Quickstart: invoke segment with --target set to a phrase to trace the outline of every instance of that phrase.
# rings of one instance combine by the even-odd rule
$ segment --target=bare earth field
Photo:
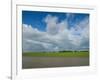
[[[66,67],[81,66],[89,66],[89,57],[38,57],[34,56],[36,57],[32,56],[33,57],[29,56],[23,56],[22,59],[22,65],[23,69],[34,68],[42,68],[57,67]]]

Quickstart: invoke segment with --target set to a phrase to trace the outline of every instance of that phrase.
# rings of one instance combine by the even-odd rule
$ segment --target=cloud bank
[[[66,19],[65,19],[59,22],[59,18],[55,16],[49,15],[48,15],[42,20],[45,22],[46,26],[46,31],[41,31],[36,28],[32,27],[31,25],[23,24],[23,41],[22,39],[23,46],[22,44],[23,50],[24,52],[31,51],[29,52],[34,51],[34,52],[41,51],[54,51],[71,50],[88,50],[89,48],[89,21],[88,17],[87,17],[78,23],[73,26],[75,27],[70,27],[69,29],[68,20],[68,16],[70,19],[70,16],[71,16],[72,19],[74,16],[75,15],[68,15],[67,13],[66,18]]]

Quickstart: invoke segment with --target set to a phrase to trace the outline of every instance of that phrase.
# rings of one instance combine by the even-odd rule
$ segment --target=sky
[[[66,13],[58,12],[49,12],[33,11],[22,11],[22,25],[23,29],[22,34],[23,32],[22,47],[24,52],[35,52],[40,51],[38,52],[45,51],[55,51],[72,50],[88,50],[89,48],[89,14],[79,13],[70,13],[64,12]]]

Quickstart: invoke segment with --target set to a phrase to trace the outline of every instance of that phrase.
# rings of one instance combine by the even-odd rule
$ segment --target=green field
[[[23,56],[34,57],[89,57],[89,51],[60,51],[58,52],[25,52],[21,55]]]

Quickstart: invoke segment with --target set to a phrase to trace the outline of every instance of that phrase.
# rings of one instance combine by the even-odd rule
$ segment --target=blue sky
[[[84,18],[89,17],[89,14],[74,13],[64,13],[58,12],[60,13],[56,12],[46,12],[32,11],[22,11],[22,23],[25,24],[32,25],[32,27],[39,29],[37,30],[45,31],[46,25],[44,21],[42,20],[49,14],[53,16],[55,16],[59,18],[58,21],[59,22],[65,19],[67,20],[65,21],[69,21],[68,22],[69,27],[74,27],[74,25],[78,23],[84,19]],[[73,16],[67,17],[66,15],[68,14],[75,15]]]
[[[35,52],[37,51],[41,52],[42,51],[54,51],[71,50],[89,50],[89,14],[79,13],[70,13],[54,12],[47,12],[31,11],[22,11],[22,21],[23,33],[23,37],[22,41],[23,43],[22,45],[23,51]]]

